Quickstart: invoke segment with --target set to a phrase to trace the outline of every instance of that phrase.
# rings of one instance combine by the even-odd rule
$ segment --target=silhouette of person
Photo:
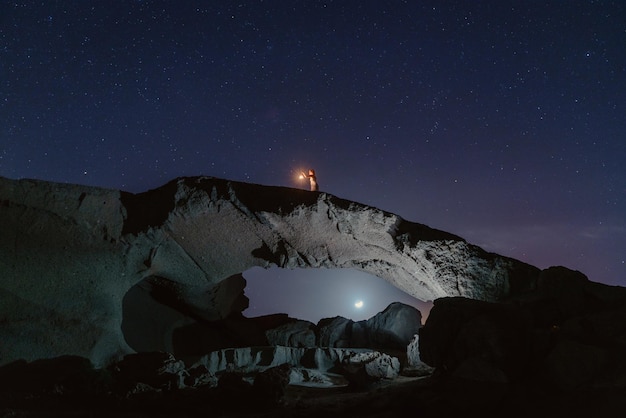
[[[319,186],[317,182],[315,171],[313,169],[309,169],[308,173],[307,175],[304,171],[302,173],[303,178],[308,178],[310,182],[310,190],[313,191],[319,191]]]

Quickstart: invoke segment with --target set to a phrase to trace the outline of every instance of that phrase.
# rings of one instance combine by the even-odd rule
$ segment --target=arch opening
[[[278,313],[286,313],[291,317],[316,323],[323,318],[341,316],[354,321],[365,320],[384,310],[391,302],[400,302],[417,308],[422,313],[422,321],[426,320],[433,302],[425,302],[411,296],[381,278],[366,272],[351,268],[338,268],[334,269],[320,268],[308,268],[287,269],[276,267],[266,269],[254,267],[243,273],[246,283],[245,293],[249,300],[249,306],[243,313],[247,318]]]
[[[224,318],[220,321],[211,321],[193,314],[188,305],[171,303],[157,295],[154,290],[154,280],[144,279],[129,290],[123,300],[122,332],[127,343],[136,351],[167,351],[179,355],[198,355],[220,348],[230,340],[224,338],[225,333],[229,338],[238,335],[235,341],[242,345],[262,339],[259,330],[245,321],[269,315],[286,314],[292,318],[308,321],[317,324],[320,319],[339,316],[355,321],[366,320],[381,312],[391,303],[398,302],[418,308],[424,324],[433,302],[424,302],[409,295],[380,278],[371,274],[351,268],[343,269],[287,269],[276,267],[266,269],[255,267],[233,277],[234,281],[241,284],[241,297],[248,301],[247,305],[239,303],[234,311],[240,311],[243,315]]]

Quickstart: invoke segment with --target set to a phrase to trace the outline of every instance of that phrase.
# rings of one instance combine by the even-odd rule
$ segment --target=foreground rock
[[[248,347],[219,350],[208,354],[199,359],[193,367],[202,366],[214,374],[219,374],[225,372],[236,372],[240,374],[255,374],[280,365],[287,364],[295,368],[307,369],[307,373],[293,373],[291,383],[307,383],[306,375],[311,376],[313,381],[320,379],[320,374],[326,373],[337,374],[354,374],[356,370],[363,369],[365,374],[374,380],[385,379],[392,379],[398,376],[400,371],[400,361],[394,357],[374,350],[361,348],[318,348],[274,346],[270,347]],[[331,379],[322,379],[330,383]]]
[[[458,383],[476,388],[477,382],[489,383],[492,394],[494,385],[502,387],[537,385],[546,386],[554,390],[568,390],[601,388],[626,390],[626,289],[591,282],[582,274],[565,268],[555,267],[543,271],[539,278],[536,291],[511,299],[505,303],[493,303],[462,298],[443,298],[435,301],[427,322],[420,332],[420,356],[423,361],[448,375]]]
[[[227,349],[208,354],[189,367],[168,353],[161,352],[141,353],[127,355],[120,361],[101,369],[96,369],[88,359],[75,356],[68,356],[31,362],[19,361],[0,367],[0,400],[7,393],[19,394],[26,398],[35,395],[102,395],[113,393],[126,398],[147,393],[167,392],[189,388],[219,387],[223,390],[233,391],[238,387],[247,387],[253,383],[259,393],[265,393],[275,401],[283,394],[288,384],[311,385],[319,387],[336,386],[338,382],[348,383],[358,375],[367,378],[369,382],[395,378],[399,375],[400,364],[398,359],[379,352],[361,349],[270,347],[246,347],[248,348]]]
[[[288,371],[290,379],[296,369],[289,365],[272,367],[259,374],[266,376],[257,383],[246,380],[246,376],[235,372],[220,373],[214,384],[171,390],[157,389],[138,383],[129,392],[118,391],[116,382],[107,370],[90,368],[87,359],[44,359],[46,372],[35,362],[13,367],[13,374],[7,373],[8,365],[0,368],[0,383],[21,376],[23,381],[46,381],[39,389],[22,387],[22,393],[9,384],[0,385],[0,415],[10,417],[88,416],[107,417],[202,417],[211,416],[316,418],[321,416],[344,417],[404,416],[409,411],[416,411],[420,417],[474,416],[493,417],[513,416],[522,418],[558,416],[579,417],[618,417],[626,407],[626,400],[623,389],[608,388],[555,390],[537,381],[512,396],[495,392],[496,386],[474,381],[471,385],[458,386],[446,381],[443,376],[417,379],[395,378],[354,388],[328,389],[289,384],[285,385],[285,378]],[[90,391],[96,381],[101,389]]]
[[[72,395],[92,395],[106,393],[110,391],[113,385],[113,378],[108,371],[101,369],[95,369],[88,359],[76,356],[63,356],[52,359],[43,359],[30,362],[19,360],[0,367],[0,394],[15,393],[27,396],[50,394],[74,396]],[[0,399],[5,399],[1,395]]]
[[[377,352],[362,352],[353,354],[341,362],[345,371],[344,373],[351,386],[359,389],[367,387],[381,379],[393,379],[398,377],[400,369],[400,363],[397,358]]]
[[[206,177],[176,179],[159,188],[138,194],[85,186],[0,178],[0,324],[0,365],[22,358],[29,360],[71,354],[87,357],[97,365],[108,364],[133,351],[173,351],[173,336],[181,329],[201,322],[228,318],[248,307],[241,273],[252,267],[356,268],[380,277],[423,301],[452,295],[492,301],[532,288],[538,269],[512,259],[483,251],[457,236],[404,220],[396,215],[324,193],[235,182]]]

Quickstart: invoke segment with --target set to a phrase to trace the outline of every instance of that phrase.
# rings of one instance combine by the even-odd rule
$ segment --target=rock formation
[[[285,364],[317,373],[336,372],[345,367],[354,368],[365,367],[368,375],[374,378],[392,378],[397,376],[400,371],[400,360],[390,355],[369,349],[349,348],[315,348],[274,346],[272,347],[252,347],[223,349],[209,353],[196,361],[192,367],[203,366],[212,374],[234,371],[243,374],[250,374],[257,373]]]
[[[268,344],[274,346],[279,345],[291,347],[316,347],[317,345],[315,331],[315,325],[309,321],[297,320],[282,325],[278,327],[267,330],[266,333]]]
[[[502,384],[543,384],[559,390],[601,388],[613,388],[626,389],[626,294],[626,288],[606,285],[589,281],[582,273],[559,267],[552,267],[541,272],[535,292],[496,303],[472,300],[460,297],[443,298],[436,300],[425,325],[420,331],[420,359],[470,386],[478,381]]]
[[[317,331],[319,335],[317,346],[328,347],[367,347],[405,350],[407,346],[418,332],[421,327],[421,313],[415,308],[395,301],[383,311],[368,319],[356,322],[342,317],[338,317],[323,319],[317,324]]]
[[[434,368],[428,365],[422,361],[419,351],[419,335],[415,335],[411,341],[407,346],[406,351],[407,359],[407,363],[403,371],[404,375],[417,376],[426,376],[432,374]]]
[[[173,332],[196,321],[213,321],[242,311],[247,305],[241,273],[254,266],[357,268],[386,280],[414,297],[427,301],[446,296],[461,296],[493,302],[533,287],[539,271],[532,266],[485,251],[452,234],[407,221],[391,213],[323,193],[242,183],[207,177],[176,179],[159,188],[138,194],[78,185],[0,178],[0,334],[0,365],[21,358],[28,360],[71,354],[87,357],[98,367],[133,351],[129,343],[146,345],[142,349],[170,351]],[[126,312],[134,309],[136,322],[124,324]]]

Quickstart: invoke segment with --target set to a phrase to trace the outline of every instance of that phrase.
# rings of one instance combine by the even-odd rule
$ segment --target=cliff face
[[[382,278],[422,301],[447,296],[462,296],[492,302],[533,288],[539,270],[518,261],[486,252],[456,236],[408,221],[388,212],[323,193],[242,183],[207,177],[179,178],[157,189],[138,194],[84,186],[0,178],[0,341],[0,365],[21,357],[29,360],[68,354],[87,356],[97,365],[103,364],[130,350],[122,330],[123,305],[142,298],[128,297],[130,290],[151,295],[154,311],[152,320],[163,323],[160,333],[152,337],[166,350],[172,331],[191,318],[209,320],[224,318],[234,312],[241,312],[247,305],[241,273],[254,266],[357,268]]]

